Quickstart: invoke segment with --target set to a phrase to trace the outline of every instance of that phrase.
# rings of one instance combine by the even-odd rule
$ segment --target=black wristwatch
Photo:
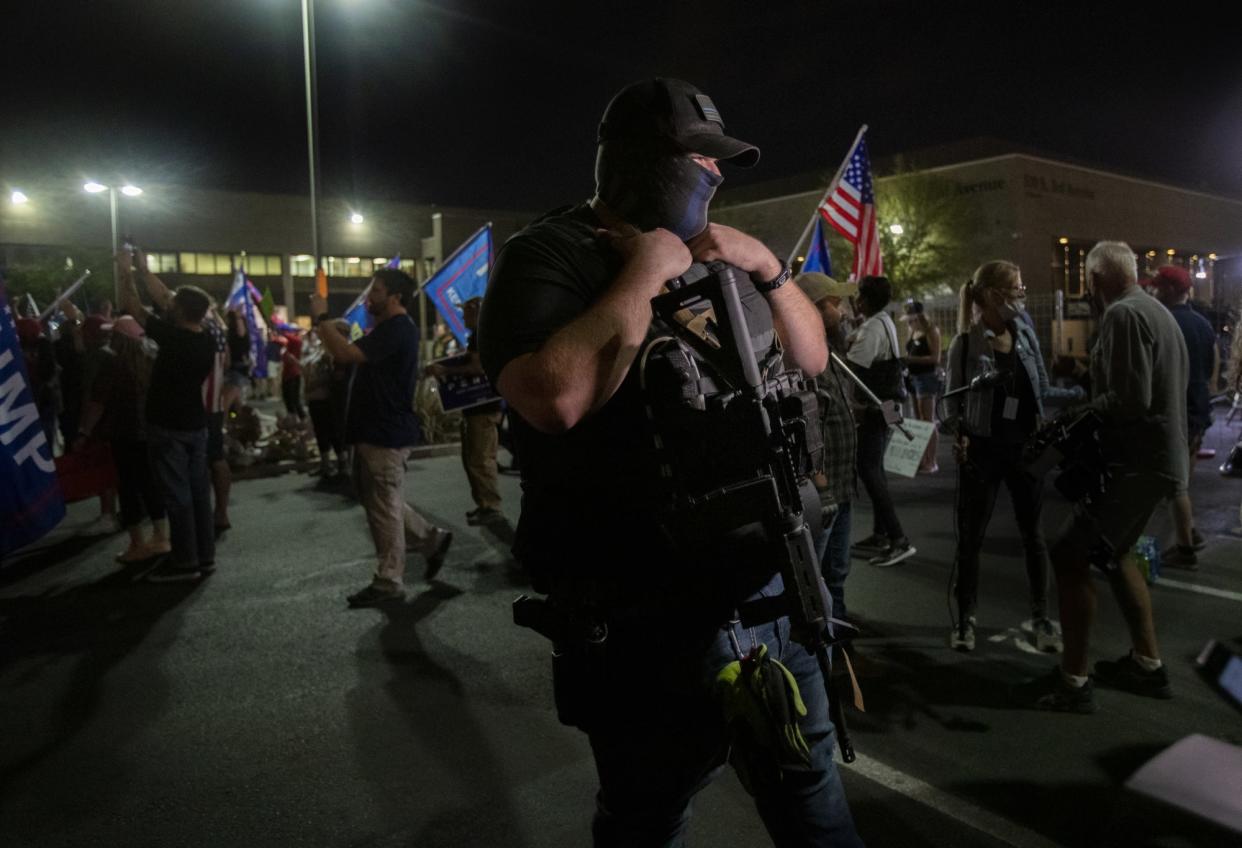
[[[787,282],[791,276],[791,267],[787,264],[782,264],[782,270],[775,278],[769,281],[757,281],[752,277],[756,290],[762,294],[767,294],[779,288]]]

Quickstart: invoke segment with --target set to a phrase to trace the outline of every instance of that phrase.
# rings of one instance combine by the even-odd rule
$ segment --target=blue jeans
[[[148,425],[147,431],[151,465],[159,481],[164,498],[170,530],[171,563],[176,566],[196,566],[214,562],[215,548],[211,494],[207,463],[207,430],[179,431]]]
[[[825,527],[815,540],[816,553],[820,562],[821,572],[832,600],[832,617],[844,621],[848,621],[844,596],[844,586],[851,567],[850,544],[852,517],[851,502],[847,501],[837,505],[837,510],[830,524]]]
[[[593,831],[595,846],[658,846],[676,848],[683,845],[693,796],[718,776],[726,761],[729,741],[720,706],[711,693],[716,674],[737,658],[729,630],[746,653],[759,641],[794,674],[808,713],[798,722],[812,752],[809,768],[787,768],[780,784],[755,799],[759,814],[776,846],[861,846],[833,759],[835,735],[828,713],[823,680],[815,658],[790,639],[788,617],[747,630],[738,624],[721,626],[685,609],[674,618],[668,613],[611,622],[605,657],[606,671],[601,703],[605,705],[589,724],[588,731],[600,781]],[[778,595],[784,587],[778,574],[757,595]]]

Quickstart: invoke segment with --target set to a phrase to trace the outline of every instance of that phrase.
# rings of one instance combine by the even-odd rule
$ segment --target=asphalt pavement
[[[344,597],[366,583],[373,563],[361,508],[304,473],[239,482],[234,486],[233,527],[220,542],[217,573],[195,584],[148,584],[112,561],[122,537],[89,541],[73,534],[95,516],[92,503],[75,504],[61,529],[0,568],[0,838],[4,845],[587,846],[596,778],[585,737],[557,724],[551,698],[547,642],[511,624],[510,602],[528,586],[508,553],[511,524],[475,529],[463,517],[472,505],[457,456],[412,461],[406,492],[419,509],[457,534],[447,565],[434,585],[421,581],[421,561],[411,556],[407,602],[381,610],[348,610]],[[1123,788],[1124,779],[1148,758],[1191,732],[1242,742],[1242,717],[1198,679],[1192,660],[1207,640],[1242,636],[1242,537],[1236,534],[1242,479],[1220,477],[1215,459],[1197,462],[1192,492],[1207,546],[1199,573],[1169,572],[1153,590],[1158,630],[1177,697],[1167,702],[1100,689],[1096,716],[1054,715],[1011,709],[1005,687],[1050,667],[1056,659],[1030,651],[1021,628],[1029,614],[1017,532],[1006,495],[1001,495],[985,546],[977,652],[965,656],[947,648],[954,477],[945,447],[939,475],[893,482],[898,509],[919,554],[894,568],[878,569],[857,561],[846,592],[863,631],[856,645],[867,713],[848,712],[860,760],[841,771],[860,834],[871,846],[1236,845],[1228,836]],[[769,845],[747,794],[728,772],[697,798],[689,839],[696,846]],[[1113,658],[1127,649],[1121,618],[1103,583],[1092,656]],[[1044,526],[1053,532],[1068,508],[1050,488]],[[517,522],[517,478],[503,476],[504,512]],[[1218,424],[1206,441],[1223,455],[1239,434]],[[871,531],[865,499],[855,512],[855,539]],[[1169,518],[1161,511],[1148,529],[1167,542]],[[1204,773],[1201,780],[1240,779]]]

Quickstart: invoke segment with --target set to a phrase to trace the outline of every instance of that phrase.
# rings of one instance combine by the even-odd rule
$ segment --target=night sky
[[[345,196],[534,210],[580,199],[591,192],[595,125],[610,96],[628,81],[658,74],[691,80],[715,99],[730,133],[761,146],[764,157],[750,174],[725,173],[735,183],[835,169],[859,125],[868,122],[875,157],[981,136],[994,137],[1084,163],[1242,198],[1242,48],[1230,34],[1237,26],[1185,2],[1159,14],[1136,13],[1137,3],[776,2],[721,0],[712,3],[317,0],[322,169],[326,191]],[[9,186],[42,177],[117,179],[269,191],[306,192],[307,176],[299,0],[147,0],[72,2],[5,4],[0,177]]]

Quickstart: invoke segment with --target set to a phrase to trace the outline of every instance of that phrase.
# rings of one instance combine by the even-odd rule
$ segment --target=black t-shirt
[[[512,433],[522,471],[522,509],[514,549],[515,555],[537,574],[544,569],[636,579],[689,565],[677,558],[661,530],[660,471],[652,445],[636,361],[611,399],[564,434],[545,434],[534,429],[511,407]],[[517,357],[537,351],[551,336],[594,304],[615,279],[623,259],[594,233],[602,224],[586,204],[549,213],[510,239],[501,249],[492,272],[479,328],[482,365],[494,384],[505,366]],[[755,312],[768,309],[745,275],[738,285],[746,306]],[[753,536],[732,547],[731,554],[764,568],[763,558],[745,555],[756,548]],[[751,575],[734,573],[739,586]],[[648,337],[664,334],[654,323]]]
[[[146,403],[146,416],[149,424],[171,430],[192,431],[207,427],[207,417],[202,394],[204,381],[213,368],[216,350],[212,337],[206,330],[196,332],[179,327],[152,314],[146,320],[146,335],[158,344],[159,350],[153,367]]]
[[[1024,442],[1035,430],[1037,414],[1034,392],[1026,368],[1011,349],[1008,353],[994,352],[997,370],[1009,373],[1006,378],[993,387],[993,402],[991,420],[991,438],[997,443],[1012,444]],[[1011,407],[1013,415],[1005,417],[1006,405]],[[1016,400],[1016,409],[1012,404],[1010,398]]]
[[[355,342],[366,356],[366,361],[356,367],[351,387],[346,429],[346,441],[390,448],[412,447],[420,441],[420,425],[412,407],[418,374],[418,353],[419,331],[411,318],[404,313],[382,321],[369,333]]]

